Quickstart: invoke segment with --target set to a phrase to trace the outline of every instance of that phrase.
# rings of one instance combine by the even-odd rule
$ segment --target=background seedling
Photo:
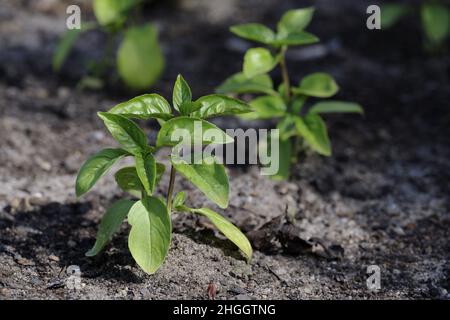
[[[431,50],[436,50],[443,46],[444,42],[447,40],[450,33],[450,11],[449,7],[450,1],[425,1],[420,5],[409,4],[391,3],[382,6],[381,11],[381,23],[384,30],[392,27],[401,19],[409,15],[419,15],[422,26],[425,39],[425,46]]]
[[[290,46],[296,46],[307,45],[319,42],[318,38],[305,30],[313,18],[314,8],[305,8],[287,11],[278,22],[277,33],[262,24],[254,23],[238,25],[231,27],[230,31],[242,38],[263,44],[269,48],[261,47],[249,49],[244,56],[243,71],[233,75],[223,82],[217,89],[217,93],[228,94],[252,93],[261,95],[250,102],[253,112],[243,115],[244,119],[278,119],[277,127],[280,131],[280,168],[278,173],[272,177],[278,179],[288,179],[291,162],[296,160],[299,149],[304,145],[321,154],[327,156],[331,156],[331,147],[327,131],[326,125],[320,115],[328,113],[363,113],[362,107],[357,104],[343,101],[329,100],[315,103],[305,112],[306,102],[312,98],[330,98],[338,92],[339,88],[335,81],[328,73],[315,73],[308,75],[301,80],[297,86],[292,87],[286,63],[286,52]],[[267,74],[278,66],[281,70],[283,81],[275,90],[272,78]]]
[[[93,9],[97,22],[84,24],[80,30],[69,30],[62,38],[54,53],[53,60],[53,67],[55,71],[59,71],[64,63],[71,49],[81,33],[95,29],[99,29],[107,34],[107,42],[103,59],[99,62],[91,63],[89,67],[89,75],[82,79],[79,85],[96,88],[103,86],[102,78],[110,67],[114,64],[114,46],[115,40],[119,35],[123,38],[118,50],[116,60],[117,70],[121,78],[129,88],[138,91],[146,89],[157,81],[164,68],[164,58],[158,42],[158,36],[156,28],[151,24],[133,25],[131,17],[134,11],[139,11],[143,0],[93,0]]]
[[[253,255],[250,243],[241,231],[222,216],[208,208],[190,208],[185,203],[187,193],[183,191],[173,196],[176,174],[180,173],[222,209],[228,207],[229,183],[224,166],[211,159],[204,159],[198,163],[191,164],[181,159],[172,152],[170,159],[171,163],[170,180],[166,200],[153,194],[165,170],[164,164],[157,162],[154,155],[160,148],[167,147],[173,148],[178,142],[172,140],[172,133],[177,129],[186,129],[194,138],[194,123],[198,122],[206,129],[215,130],[216,136],[214,143],[222,144],[234,141],[227,134],[205,119],[212,117],[230,114],[239,114],[251,111],[250,107],[244,102],[221,95],[208,95],[193,101],[190,87],[182,76],[178,76],[173,92],[173,109],[163,96],[156,94],[142,95],[114,107],[108,112],[97,113],[111,134],[122,147],[115,149],[110,148],[101,150],[86,161],[80,170],[76,182],[76,193],[78,197],[88,192],[103,175],[107,173],[116,162],[125,157],[133,157],[136,165],[119,169],[114,176],[120,188],[140,200],[131,200],[123,199],[116,202],[107,210],[100,224],[96,242],[92,249],[87,252],[86,256],[94,256],[100,252],[127,217],[131,228],[128,240],[129,249],[136,262],[145,272],[152,274],[161,266],[167,254],[171,239],[172,229],[170,213],[174,211],[187,212],[207,217],[224,235],[239,247],[248,260]],[[161,124],[155,147],[148,145],[146,135],[132,119],[157,119]],[[210,144],[210,138],[199,136],[191,143]]]

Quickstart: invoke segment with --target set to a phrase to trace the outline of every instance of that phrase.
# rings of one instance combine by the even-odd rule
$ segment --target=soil
[[[450,126],[449,87],[450,57],[446,54],[432,55],[422,49],[420,28],[414,16],[405,20],[392,30],[370,31],[365,26],[367,0],[316,0],[317,13],[310,30],[322,39],[321,44],[290,51],[288,59],[294,81],[311,72],[324,71],[332,73],[342,88],[338,98],[359,102],[365,109],[365,117],[342,115],[327,117],[334,155],[328,159],[308,152],[300,159],[289,182],[275,182],[259,175],[258,167],[228,167],[231,190],[230,207],[222,212],[247,234],[256,250],[251,264],[247,264],[233,245],[218,234],[207,221],[184,214],[174,214],[174,236],[169,255],[163,267],[153,276],[146,275],[137,267],[127,249],[127,235],[129,227],[126,223],[103,253],[93,259],[83,256],[94,242],[98,223],[107,206],[123,195],[115,186],[111,177],[107,175],[87,196],[77,200],[74,194],[74,183],[78,167],[89,155],[103,147],[116,145],[94,114],[134,96],[113,81],[102,91],[82,91],[75,89],[85,61],[99,54],[103,36],[96,32],[83,36],[60,74],[51,72],[51,54],[64,27],[66,5],[74,1],[20,1],[4,0],[0,9],[0,233],[0,299],[208,299],[208,287],[214,286],[220,299],[450,299]],[[170,98],[173,80],[179,72],[189,81],[196,95],[209,93],[227,76],[240,69],[242,55],[251,44],[236,38],[227,29],[232,24],[259,20],[273,26],[285,10],[310,5],[309,1],[242,1],[234,0],[157,2],[145,9],[144,17],[158,25],[167,63],[166,72],[154,90]],[[373,292],[367,288],[367,268],[370,264],[379,266],[381,273],[381,289]],[[188,202],[193,205],[212,205],[188,183],[180,179],[177,188],[190,189]],[[81,289],[70,289],[67,281],[74,264],[81,270]],[[250,126],[231,118],[217,122],[225,128]],[[146,128],[150,139],[155,137],[155,123],[147,123]],[[164,179],[158,192],[164,193],[168,182]]]

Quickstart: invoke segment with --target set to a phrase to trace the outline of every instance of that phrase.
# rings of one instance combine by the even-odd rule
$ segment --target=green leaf
[[[147,139],[145,133],[141,130],[137,124],[130,120],[120,115],[104,112],[99,112],[98,115],[104,122],[107,128],[111,134],[122,146],[126,150],[134,155],[138,154],[143,151],[147,150]]]
[[[97,20],[100,24],[104,26],[109,25],[113,23],[117,23],[122,22],[125,20],[127,12],[139,2],[139,0],[93,0],[93,10]]]
[[[263,96],[255,99],[250,102],[250,105],[255,112],[248,114],[251,118],[253,116],[257,119],[269,119],[283,116],[286,112],[286,106],[282,98],[278,96]]]
[[[213,124],[201,119],[192,117],[186,117],[182,116],[170,120],[163,124],[157,136],[157,147],[168,146],[175,146],[182,140],[184,136],[182,137],[183,133],[189,134],[190,141],[182,141],[185,143],[193,145],[194,144],[224,144],[234,142],[234,140],[223,131]],[[208,136],[204,134],[208,132]]]
[[[136,171],[139,178],[144,188],[148,195],[153,194],[155,188],[156,178],[156,163],[155,159],[152,154],[148,153],[143,154],[141,153],[135,156],[136,167]]]
[[[123,199],[116,202],[107,210],[101,221],[96,237],[96,241],[94,245],[85,255],[91,257],[97,255],[106,245],[111,239],[114,233],[118,231],[122,223],[127,216],[131,208],[135,203],[135,201],[127,200]]]
[[[382,29],[386,29],[390,28],[394,25],[403,17],[408,14],[411,10],[411,9],[408,5],[400,4],[386,4],[381,6],[381,25]]]
[[[448,36],[450,31],[450,15],[449,11],[445,6],[437,4],[424,4],[421,9],[421,14],[423,27],[426,35],[432,44],[439,44],[443,42]]]
[[[231,98],[224,95],[213,94],[201,97],[195,102],[200,104],[200,108],[196,111],[192,113],[192,116],[204,119],[212,117],[229,115],[233,115],[247,113],[252,111],[251,107],[246,103],[240,100]]]
[[[183,75],[178,75],[178,76],[173,89],[173,105],[176,110],[179,111],[180,107],[183,103],[190,103],[192,100],[192,93],[190,88],[188,84],[182,76]]]
[[[252,78],[248,78],[242,73],[238,73],[233,75],[224,81],[216,90],[217,93],[221,94],[238,93],[236,94],[245,93],[255,93],[276,94],[276,92],[273,88],[273,84],[272,80],[269,75],[265,74],[256,76]]]
[[[176,208],[180,208],[184,205],[187,195],[185,194],[187,193],[183,191],[181,192],[180,192],[174,197],[173,202],[173,208],[178,209]]]
[[[161,74],[164,68],[164,58],[158,42],[156,29],[152,24],[138,27],[133,27],[127,30],[125,34],[124,39],[118,51],[117,60],[118,71],[122,79],[131,89],[138,90],[144,90],[154,84]]]
[[[330,142],[328,136],[326,125],[320,116],[314,113],[310,113],[305,117],[303,119],[299,117],[295,117],[295,122],[298,133],[302,136],[311,148],[317,152],[325,156],[331,156],[331,147]]]
[[[223,165],[213,162],[210,165],[210,159],[204,159],[201,164],[189,164],[180,158],[176,157],[177,158],[172,157],[171,160],[172,164],[179,173],[197,187],[201,191],[212,201],[222,208],[228,207],[229,189],[228,177]]]
[[[286,140],[298,134],[295,125],[294,116],[288,114],[282,118],[277,124],[277,128],[279,131],[279,136],[280,140]]]
[[[148,120],[146,119],[155,118],[164,120],[168,120],[173,117],[171,108],[169,103],[161,96],[157,94],[145,94],[134,98],[130,100],[119,104],[112,108],[109,113],[119,114],[125,117],[130,118],[134,118]]]
[[[303,95],[298,95],[294,97],[292,104],[292,113],[296,114],[300,113],[308,98],[307,96]]]
[[[156,163],[156,180],[155,184],[158,185],[161,179],[165,172],[166,168],[164,164],[160,163]]]
[[[364,112],[362,107],[358,104],[349,102],[339,101],[325,101],[314,104],[309,110],[309,113],[356,113],[363,114]]]
[[[247,51],[244,57],[243,72],[247,78],[251,78],[258,75],[264,74],[270,71],[275,67],[279,60],[272,56],[271,52],[264,48],[252,48]]]
[[[230,29],[231,32],[240,37],[246,39],[267,44],[268,44],[275,39],[275,34],[272,30],[261,24],[255,23],[251,23],[247,24],[244,24],[232,26]]]
[[[110,148],[102,150],[91,157],[84,163],[79,172],[76,181],[76,193],[77,197],[81,196],[90,190],[95,184],[117,161],[122,158],[128,154],[125,150],[121,149],[113,149]]]
[[[303,31],[310,23],[313,17],[314,12],[314,8],[310,7],[311,8],[296,9],[287,11],[282,17],[277,26],[278,34],[288,34]]]
[[[252,254],[252,248],[250,243],[245,235],[235,226],[229,221],[223,217],[219,214],[213,211],[208,208],[203,208],[199,209],[192,209],[191,212],[202,215],[208,218],[220,232],[221,232],[240,249],[244,253],[247,258],[247,260],[251,260]]]
[[[334,95],[338,92],[339,88],[335,81],[329,74],[323,73],[314,73],[303,78],[298,87],[291,90],[296,94],[301,94],[309,96],[322,98],[326,98],[330,97]]]
[[[125,167],[119,170],[115,174],[115,178],[116,182],[122,190],[129,193],[136,198],[140,198],[144,188],[137,174],[136,167],[131,166],[129,167]]]
[[[270,44],[276,47],[285,46],[309,45],[310,44],[318,43],[320,40],[318,37],[310,33],[306,32],[299,32],[295,33],[291,33],[286,35],[280,35]]]
[[[151,274],[155,273],[163,263],[168,252],[171,239],[172,227],[170,218],[165,204],[159,199],[155,197],[144,197],[141,201],[137,202],[131,209],[128,216],[128,223],[132,226],[128,240],[128,245],[131,253],[134,259],[137,263],[146,273]]]
[[[81,29],[74,29],[66,32],[61,39],[53,55],[52,64],[53,70],[58,71],[60,70],[74,44],[83,30]]]
[[[280,136],[279,145],[279,167],[278,172],[270,177],[273,180],[278,180],[276,181],[285,180],[289,178],[292,161],[292,141],[289,139],[282,140]]]

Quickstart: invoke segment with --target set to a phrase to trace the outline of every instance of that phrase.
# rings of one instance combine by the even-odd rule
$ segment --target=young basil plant
[[[412,4],[391,3],[381,6],[381,23],[382,29],[387,29],[392,27],[403,18],[409,15],[415,15],[420,16],[423,31],[426,41],[425,43],[428,48],[433,50],[441,47],[449,36],[450,32],[450,10],[448,6],[449,2],[445,5],[443,1],[425,1],[419,6]]]
[[[295,161],[300,146],[305,145],[320,154],[327,156],[331,156],[331,148],[326,126],[321,115],[328,113],[363,113],[362,108],[358,104],[334,100],[321,101],[314,104],[305,112],[306,102],[312,98],[330,98],[338,92],[338,86],[333,78],[329,74],[323,73],[315,73],[308,75],[301,80],[297,86],[291,85],[285,58],[287,49],[292,46],[308,45],[319,42],[318,38],[305,30],[313,18],[314,8],[305,8],[287,11],[278,23],[276,32],[261,24],[254,23],[232,26],[230,31],[240,37],[265,45],[265,47],[250,48],[244,56],[243,71],[233,75],[226,80],[217,88],[217,92],[223,94],[234,94],[251,93],[260,95],[250,102],[253,112],[241,116],[246,119],[278,119],[278,124],[280,143],[279,172],[271,177],[275,179],[287,179],[289,175],[291,162]],[[275,89],[272,79],[268,73],[278,66],[282,71],[283,82]]]
[[[213,225],[238,247],[249,261],[252,255],[252,247],[243,233],[229,221],[209,208],[192,208],[186,205],[187,193],[183,191],[172,197],[177,173],[187,179],[207,197],[221,208],[227,208],[229,199],[229,182],[224,166],[211,157],[190,163],[172,151],[170,158],[171,165],[169,186],[165,200],[155,195],[156,188],[166,170],[165,165],[155,160],[155,153],[162,147],[174,148],[178,142],[172,135],[178,128],[186,131],[196,140],[189,143],[211,144],[212,140],[204,134],[200,135],[194,131],[197,124],[201,125],[203,132],[212,130],[216,138],[213,143],[220,144],[232,142],[232,138],[206,119],[212,117],[245,113],[252,111],[247,104],[239,100],[216,94],[205,96],[193,101],[190,87],[180,74],[174,86],[172,106],[159,94],[146,94],[117,105],[107,112],[97,113],[113,137],[120,144],[122,148],[109,148],[101,150],[86,161],[80,169],[76,182],[76,195],[80,197],[91,189],[100,178],[104,175],[121,159],[125,157],[134,158],[134,165],[122,168],[115,173],[115,179],[119,187],[139,200],[121,199],[113,204],[106,212],[100,224],[95,245],[85,255],[94,256],[102,250],[126,218],[131,226],[128,242],[129,249],[136,262],[146,273],[153,274],[161,266],[168,252],[171,240],[172,228],[170,214],[174,211],[186,212],[203,216],[209,219]],[[131,119],[157,119],[162,124],[157,136],[156,146],[149,146],[145,132]]]
[[[123,39],[117,52],[116,63],[118,73],[128,87],[134,90],[144,90],[156,82],[163,71],[165,62],[163,54],[158,42],[158,36],[156,28],[151,24],[135,26],[129,24],[132,11],[139,9],[139,5],[145,0],[93,0],[93,9],[97,22],[83,24],[80,29],[75,29],[67,31],[62,38],[53,55],[53,69],[58,72],[64,63],[77,39],[83,33],[97,28],[107,34],[107,43],[104,56],[100,62],[90,64],[89,75],[82,79],[81,85],[92,87],[101,87],[103,82],[100,78],[105,74],[114,60],[114,53],[113,48],[116,37],[120,35]]]

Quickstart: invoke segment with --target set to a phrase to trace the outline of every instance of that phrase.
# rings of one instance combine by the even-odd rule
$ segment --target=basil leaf
[[[306,32],[302,31],[304,32],[301,32],[285,34],[278,35],[277,37],[271,44],[276,47],[284,46],[288,46],[307,45],[316,43],[320,41],[320,39],[316,36],[310,33]]]
[[[305,140],[312,149],[321,154],[327,156],[331,156],[331,147],[325,123],[319,115],[312,113],[310,113],[303,119],[299,117],[295,117],[295,124],[298,132]]]
[[[238,73],[233,75],[224,81],[216,90],[217,93],[221,94],[238,93],[236,94],[245,93],[255,93],[276,94],[276,92],[273,88],[273,84],[272,80],[269,75],[265,74],[259,75],[252,78],[248,78],[242,73]]]
[[[214,94],[201,97],[195,102],[200,104],[200,108],[195,112],[191,114],[192,116],[204,119],[212,117],[220,116],[241,114],[251,112],[252,110],[250,106],[244,102],[240,100],[231,98],[223,95],[218,95]]]
[[[120,143],[124,149],[131,153],[135,155],[143,151],[147,150],[147,139],[145,133],[141,130],[137,124],[123,116],[115,114],[104,112],[99,112],[98,115],[104,122],[107,128],[116,141]]]
[[[338,92],[339,88],[335,81],[329,74],[323,73],[314,73],[303,78],[300,83],[299,87],[291,89],[296,94],[300,94],[309,96],[322,98],[326,98],[330,97],[334,95]]]
[[[138,176],[136,171],[136,167],[132,166],[133,167],[126,167],[122,168],[115,173],[115,178],[116,182],[122,190],[129,193],[136,198],[140,198],[144,188]]]
[[[117,60],[117,66],[119,74],[122,79],[131,89],[138,90],[144,90],[155,83],[163,71],[165,62],[157,37],[157,30],[153,25],[149,24],[142,26],[129,28],[125,33],[123,41],[118,49]]]
[[[85,253],[86,256],[91,257],[97,255],[106,245],[111,239],[114,233],[118,231],[122,223],[125,219],[129,212],[131,208],[135,203],[135,201],[127,200],[119,200],[112,205],[106,212],[101,221],[96,237],[96,241],[94,245],[90,250]]]
[[[128,223],[132,226],[130,232],[128,240],[128,246],[133,257],[136,262],[146,273],[151,274],[155,273],[163,263],[167,255],[171,239],[172,227],[170,218],[165,204],[159,199],[155,197],[144,197],[142,200],[134,204],[129,213],[128,218]]]
[[[76,180],[76,193],[77,197],[81,196],[90,190],[95,184],[117,161],[127,155],[129,153],[122,149],[115,149],[107,148],[109,149],[104,149],[94,155],[87,160],[81,167]]]
[[[128,101],[119,104],[112,108],[108,113],[118,114],[128,118],[135,118],[147,120],[147,119],[154,118],[165,120],[169,120],[173,117],[171,108],[169,103],[161,96],[157,94],[146,94],[134,98]]]
[[[244,57],[243,72],[247,78],[251,78],[258,75],[264,74],[270,71],[275,67],[279,60],[272,56],[271,52],[264,48],[252,48],[247,51]]]
[[[309,113],[356,113],[363,114],[364,112],[362,107],[358,104],[349,102],[339,101],[332,101],[328,100],[328,101],[319,102],[314,105],[309,109]]]
[[[287,11],[282,17],[277,26],[278,34],[286,34],[298,32],[303,31],[310,23],[313,17],[314,12],[314,8],[310,7],[311,8],[296,9]]]
[[[156,178],[156,161],[152,154],[149,153],[143,154],[142,153],[135,156],[136,167],[136,171],[139,178],[144,188],[148,195],[153,194],[155,188]]]
[[[439,44],[443,42],[448,36],[450,32],[450,13],[448,8],[442,5],[429,3],[431,4],[424,4],[421,9],[422,24],[426,35],[432,44]]]
[[[187,117],[178,117],[168,121],[162,125],[157,137],[157,147],[168,146],[175,146],[184,138],[177,135],[177,133],[182,134],[184,129],[189,135],[190,141],[184,142],[190,144],[224,144],[234,142],[234,140],[223,131],[213,124],[199,118]],[[208,132],[208,136],[204,134]]]
[[[231,32],[240,37],[246,39],[266,44],[270,44],[271,41],[275,39],[275,34],[272,30],[261,24],[255,23],[250,23],[248,24],[244,24],[232,26],[230,29]]]
[[[180,106],[184,103],[190,103],[192,100],[192,93],[190,88],[188,84],[185,80],[181,75],[178,75],[178,76],[173,89],[173,104],[174,108],[178,111],[180,111]]]
[[[252,256],[252,248],[250,243],[246,236],[235,226],[229,221],[219,214],[213,211],[208,208],[203,208],[199,209],[192,209],[191,212],[202,215],[208,218],[220,232],[221,232],[240,249],[242,250],[248,260],[250,260]]]
[[[212,201],[222,208],[226,208],[228,206],[229,190],[228,176],[227,175],[224,166],[211,161],[213,164],[209,164],[211,159],[204,160],[202,164],[189,164],[185,161],[177,157],[177,158],[172,157],[171,160],[173,166],[181,175],[192,183]]]

